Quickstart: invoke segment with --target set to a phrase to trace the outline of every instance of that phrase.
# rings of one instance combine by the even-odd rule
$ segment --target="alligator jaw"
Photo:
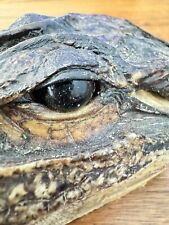
[[[98,190],[96,193],[95,189],[88,198],[84,201],[77,201],[72,204],[62,207],[57,211],[50,213],[50,214],[43,217],[38,221],[36,221],[29,224],[32,225],[44,225],[42,224],[48,225],[53,224],[60,225],[64,225],[78,218],[83,216],[92,211],[99,208],[108,203],[111,201],[116,200],[139,187],[143,187],[150,180],[156,176],[164,170],[166,165],[166,161],[169,160],[169,154],[168,157],[160,157],[158,161],[154,162],[145,169],[139,172],[134,176],[118,184],[118,183],[114,184],[113,186],[106,189]],[[62,216],[65,215],[69,215],[65,217]]]

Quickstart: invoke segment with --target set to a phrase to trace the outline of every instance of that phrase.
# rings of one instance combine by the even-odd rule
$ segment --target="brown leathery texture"
[[[1,224],[6,224],[10,223],[15,224],[27,224],[31,219],[35,219],[43,215],[49,211],[55,210],[63,204],[68,204],[75,201],[80,201],[87,198],[91,191],[105,189],[109,187],[114,183],[120,182],[135,174],[140,168],[153,161],[157,157],[154,155],[143,155],[142,150],[143,144],[145,140],[134,135],[130,134],[128,137],[128,142],[122,143],[114,143],[114,148],[116,151],[110,149],[106,149],[104,151],[97,152],[89,157],[84,155],[81,159],[78,155],[76,159],[64,160],[52,160],[41,162],[41,166],[36,167],[36,164],[32,164],[32,168],[28,169],[31,165],[24,166],[19,166],[15,168],[8,168],[12,173],[6,174],[1,173],[1,181],[0,186],[1,194],[3,197],[1,203],[1,214],[0,218]]]
[[[67,120],[56,121],[35,119],[34,115],[32,118],[29,114],[25,116],[25,112],[8,107],[4,109],[4,113],[8,116],[8,120],[6,121],[5,128],[2,123],[1,128],[3,130],[7,130],[7,135],[12,139],[20,141],[22,133],[27,131],[29,135],[31,135],[32,139],[36,139],[38,137],[43,139],[43,141],[53,139],[56,143],[65,144],[63,143],[75,142],[77,143],[86,139],[92,134],[104,128],[105,126],[118,119],[118,115],[116,109],[113,105],[107,105],[100,107],[99,103],[96,107],[95,105],[96,111],[93,115],[84,115],[83,117],[72,119],[67,116]],[[4,122],[6,117],[2,116],[2,119]],[[10,129],[12,125],[13,129]]]
[[[49,218],[53,212],[59,213],[63,207],[70,207],[70,211],[65,215],[65,219],[73,209],[72,205],[80,202],[85,204],[92,199],[91,195],[94,191],[97,197],[101,192],[105,193],[103,203],[108,202],[106,192],[109,188],[120,187],[119,192],[123,194],[127,193],[140,185],[140,180],[144,182],[153,177],[167,164],[169,145],[168,136],[169,116],[168,105],[168,44],[152,36],[126,20],[100,15],[93,15],[71,14],[58,18],[31,14],[23,16],[6,31],[2,31],[0,38],[2,45],[0,49],[0,103],[1,107],[0,118],[0,191],[0,223],[5,225],[12,224],[42,224],[43,218]],[[47,105],[34,102],[33,93],[49,85],[50,82],[62,82],[68,79],[81,79],[90,80],[99,86],[90,103],[79,108],[72,112],[64,113],[47,109]],[[81,213],[69,218],[66,223],[102,205],[95,201],[89,210],[83,208]],[[122,184],[131,180],[134,180],[122,189]]]

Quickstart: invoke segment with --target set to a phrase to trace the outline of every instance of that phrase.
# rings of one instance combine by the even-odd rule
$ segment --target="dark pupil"
[[[63,112],[74,110],[83,105],[87,104],[91,99],[95,91],[95,82],[93,81],[79,80],[71,80],[73,81],[68,81],[60,83],[55,83],[46,87],[40,89],[33,92],[32,94],[35,101],[44,105],[52,109],[57,110]]]

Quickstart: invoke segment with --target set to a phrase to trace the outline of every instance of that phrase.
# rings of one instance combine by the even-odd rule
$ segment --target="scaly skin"
[[[163,170],[169,161],[169,146],[168,129],[169,125],[168,78],[169,44],[154,37],[127,21],[101,15],[90,15],[70,14],[59,18],[30,14],[16,21],[9,29],[0,33],[0,157],[0,224],[35,225],[65,224],[115,199],[144,184]],[[98,80],[101,84],[101,91],[89,104],[71,112],[63,113],[51,110],[40,104],[33,102],[24,102],[22,97],[38,87],[43,87],[53,82],[63,80],[68,78],[75,79],[79,78],[83,79]]]

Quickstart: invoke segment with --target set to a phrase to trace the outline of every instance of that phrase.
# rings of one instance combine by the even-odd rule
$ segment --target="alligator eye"
[[[51,109],[56,110],[62,112],[72,111],[77,109],[78,108],[83,105],[85,105],[90,102],[95,93],[96,89],[95,81],[83,80],[72,80],[70,81],[66,81],[52,84],[34,91],[33,91],[31,95],[35,102],[42,104]]]

